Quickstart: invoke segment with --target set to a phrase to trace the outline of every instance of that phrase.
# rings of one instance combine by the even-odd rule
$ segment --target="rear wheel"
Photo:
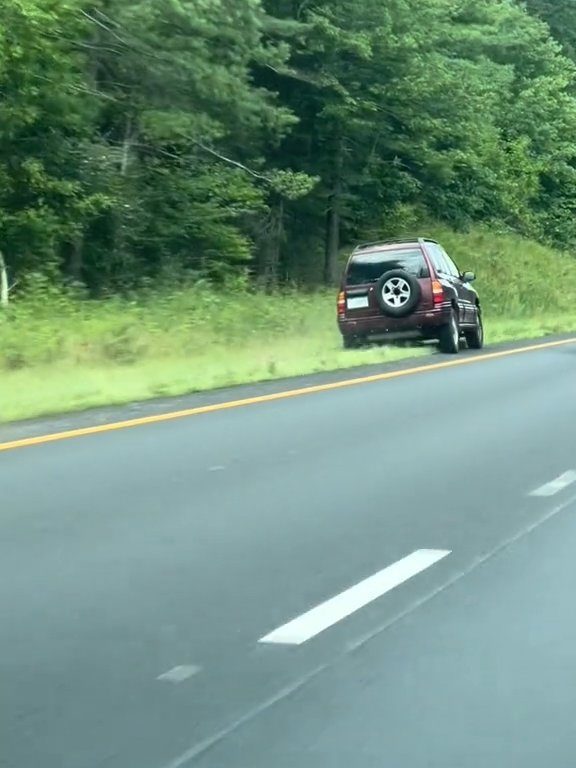
[[[363,345],[363,341],[361,337],[355,336],[351,336],[343,336],[343,345],[344,349],[358,349]]]
[[[448,323],[442,327],[439,336],[439,345],[441,352],[449,354],[457,354],[460,349],[460,331],[458,319],[455,311],[452,310]]]
[[[476,326],[472,329],[465,332],[466,341],[469,348],[478,350],[483,348],[484,344],[484,333],[482,316],[480,310],[478,309]]]

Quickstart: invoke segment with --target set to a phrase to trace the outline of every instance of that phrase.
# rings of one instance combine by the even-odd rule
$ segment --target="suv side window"
[[[427,249],[434,267],[437,272],[443,274],[449,274],[448,270],[448,266],[445,261],[442,249],[435,243],[428,241],[426,243]]]
[[[453,261],[443,249],[441,249],[444,261],[448,269],[448,274],[452,275],[452,276],[460,278],[461,276],[460,270],[457,267]]]

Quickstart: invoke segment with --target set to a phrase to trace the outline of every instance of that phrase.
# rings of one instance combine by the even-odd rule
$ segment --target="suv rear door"
[[[462,274],[460,270],[444,249],[441,249],[446,263],[451,271],[451,274],[455,276],[455,281],[457,285],[461,299],[463,310],[461,317],[462,322],[468,324],[474,324],[476,321],[476,292],[466,283],[462,279]]]
[[[382,275],[392,270],[404,270],[418,279],[422,292],[422,298],[418,310],[430,310],[433,306],[433,298],[431,289],[430,270],[420,245],[414,244],[403,247],[365,250],[356,251],[351,257],[345,270],[343,289],[346,294],[346,316],[352,319],[382,315],[375,288]]]
[[[461,323],[469,323],[470,313],[468,291],[466,290],[459,271],[454,263],[440,245],[434,242],[426,241],[427,250],[430,257],[438,278],[445,288],[449,289],[449,294],[453,295],[458,305],[459,317]]]

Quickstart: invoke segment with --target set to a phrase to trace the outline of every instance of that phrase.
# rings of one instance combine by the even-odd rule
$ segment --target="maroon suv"
[[[462,335],[470,348],[482,349],[484,338],[481,309],[478,294],[472,286],[475,276],[472,272],[461,273],[452,260],[437,242],[423,238],[366,243],[355,249],[346,266],[338,299],[338,322],[345,348],[356,347],[370,341],[392,341],[404,339],[437,339],[442,352],[458,353]]]

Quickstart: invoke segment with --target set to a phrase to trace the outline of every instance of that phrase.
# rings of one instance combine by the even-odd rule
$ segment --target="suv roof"
[[[408,237],[382,240],[360,244],[354,250],[355,253],[365,250],[372,250],[379,249],[386,250],[387,248],[399,245],[404,245],[408,246],[413,245],[421,245],[425,242],[431,242],[435,243],[436,241],[431,238],[418,236],[413,237]]]

